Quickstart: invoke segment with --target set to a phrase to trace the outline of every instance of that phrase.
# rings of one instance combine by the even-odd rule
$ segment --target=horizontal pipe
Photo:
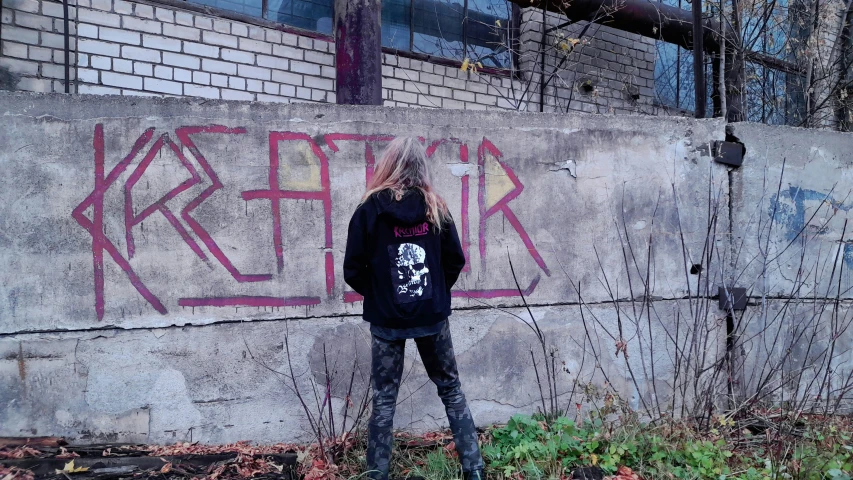
[[[551,12],[565,15],[574,21],[591,21],[632,33],[692,49],[692,16],[691,11],[648,0],[574,0],[559,2],[540,0],[509,0],[523,7],[547,8]],[[716,36],[719,29],[716,21],[706,18],[703,22],[704,38],[704,48],[709,51],[715,51],[720,46]]]

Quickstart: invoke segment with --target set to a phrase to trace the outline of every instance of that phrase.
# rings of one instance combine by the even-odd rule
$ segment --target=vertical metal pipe
[[[468,42],[467,44],[468,34],[467,29],[468,23],[468,0],[464,0],[463,7],[462,37],[463,43],[463,51],[462,60],[468,58],[468,48],[467,50]],[[476,61],[472,57],[471,62]]]
[[[681,83],[682,79],[681,75],[682,69],[682,57],[684,48],[680,45],[676,47],[676,77],[675,75],[676,82],[676,87],[675,91],[676,95],[676,100],[675,104],[677,108],[683,108],[683,101],[681,93]],[[679,0],[678,4],[678,8],[682,8],[682,2],[683,1]]]
[[[743,44],[741,33],[741,27],[740,4],[739,0],[731,0],[732,7],[730,20],[732,28],[731,37],[726,39],[726,63],[724,67],[726,87],[726,117],[729,122],[738,122],[746,120],[745,79]]]
[[[414,45],[414,35],[415,27],[414,23],[415,13],[415,0],[410,0],[410,7],[409,30],[410,28],[409,35],[409,51],[415,52]]]
[[[696,118],[704,118],[706,115],[706,98],[703,39],[704,35],[703,29],[701,0],[692,0],[693,27],[692,44],[694,63],[695,113]]]
[[[546,0],[545,7],[542,12],[543,16],[542,25],[542,35],[540,41],[540,89],[539,87],[540,94],[539,111],[544,113],[545,93],[546,82],[545,77],[546,60],[545,49],[547,29],[548,0]]]
[[[68,0],[62,0],[63,6],[63,19],[64,41],[64,87],[65,93],[70,93],[70,47],[69,16]]]
[[[335,27],[336,103],[341,104],[368,105],[382,105],[382,66],[381,43],[381,0],[335,0]]]

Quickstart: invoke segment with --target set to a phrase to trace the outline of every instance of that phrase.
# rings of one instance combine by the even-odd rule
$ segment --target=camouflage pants
[[[460,383],[449,329],[446,324],[439,334],[414,339],[428,376],[437,387],[438,393],[444,405],[463,471],[468,472],[481,470],[484,465],[479,449],[477,432]],[[393,440],[392,431],[393,421],[404,361],[405,340],[389,341],[374,335],[372,339],[372,373],[374,394],[372,412],[368,428],[367,468],[370,472],[370,479],[387,480]]]

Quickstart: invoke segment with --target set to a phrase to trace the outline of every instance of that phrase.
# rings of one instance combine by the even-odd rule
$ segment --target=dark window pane
[[[464,7],[462,1],[440,0],[415,0],[414,29],[414,40],[413,51],[426,54],[461,60],[463,56],[462,20],[464,16]]]
[[[746,63],[745,68],[747,82],[746,109],[747,120],[762,123],[782,125],[799,125],[804,117],[804,79],[801,75],[790,74],[754,63]]]
[[[262,0],[192,0],[190,2],[240,13],[260,17],[262,14]]]
[[[468,4],[469,8],[466,29],[468,52],[467,56],[473,61],[482,63],[487,66],[506,68],[510,67],[509,36],[511,4],[505,0],[469,0]]]
[[[695,100],[694,86],[693,57],[693,51],[678,47],[678,51],[680,66],[678,73],[679,77],[678,88],[679,103],[677,106],[682,109],[691,111],[694,110]]]
[[[411,12],[411,5],[410,0],[383,0],[382,5],[382,42],[383,46],[389,47],[401,50],[410,50]]]
[[[677,45],[672,44],[657,40],[656,45],[655,78],[655,94],[658,101],[663,105],[671,107],[679,107],[679,64],[678,59],[679,49]]]
[[[775,0],[771,1],[744,4],[742,15],[743,26],[741,30],[745,49],[763,53],[779,59],[795,62],[805,54],[808,47],[806,43],[813,21],[813,12],[810,12],[810,3],[804,0]]]
[[[333,14],[333,0],[269,0],[267,18],[287,25],[328,34],[332,34]]]

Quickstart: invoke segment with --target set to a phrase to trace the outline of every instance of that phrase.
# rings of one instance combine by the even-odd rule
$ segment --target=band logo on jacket
[[[429,222],[424,222],[424,223],[417,225],[409,227],[404,227],[394,226],[394,234],[396,238],[405,238],[409,237],[422,236],[428,234],[429,230]]]

